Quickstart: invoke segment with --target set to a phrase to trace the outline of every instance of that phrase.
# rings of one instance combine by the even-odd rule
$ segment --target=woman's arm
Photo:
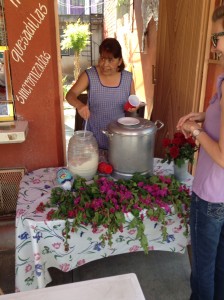
[[[74,106],[77,110],[81,117],[86,120],[87,119],[88,119],[90,115],[90,111],[89,110],[88,105],[83,104],[77,97],[84,91],[88,88],[89,82],[86,72],[83,72],[80,76],[77,81],[71,88],[66,95],[66,99],[70,105]]]

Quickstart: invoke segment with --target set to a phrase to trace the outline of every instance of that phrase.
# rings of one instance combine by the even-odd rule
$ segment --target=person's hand
[[[181,130],[185,137],[186,138],[190,137],[195,129],[198,129],[202,127],[197,123],[198,122],[188,120],[184,122],[182,126],[181,126],[179,130]]]
[[[81,108],[77,109],[78,112],[81,117],[85,120],[86,120],[88,119],[90,115],[90,111],[89,110],[88,105],[83,105]]]
[[[127,109],[129,110],[127,111],[129,112],[134,112],[138,110],[139,108],[139,106],[136,107]]]
[[[180,118],[178,122],[176,127],[178,131],[179,130],[182,130],[182,127],[185,122],[188,121],[203,122],[205,118],[205,114],[204,112],[200,112],[196,113],[194,112],[192,112]]]

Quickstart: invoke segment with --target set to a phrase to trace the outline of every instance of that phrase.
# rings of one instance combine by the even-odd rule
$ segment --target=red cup
[[[124,108],[125,111],[128,111],[129,109],[138,107],[140,105],[140,101],[139,98],[135,95],[130,95],[127,102],[125,103]]]

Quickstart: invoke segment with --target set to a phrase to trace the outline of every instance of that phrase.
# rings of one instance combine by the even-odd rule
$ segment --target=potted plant
[[[174,173],[179,180],[184,180],[184,177],[186,177],[186,173],[188,169],[188,164],[190,163],[192,164],[194,160],[194,155],[197,150],[198,150],[198,146],[196,145],[195,141],[192,137],[186,138],[182,132],[175,132],[173,138],[167,138],[163,139],[162,143],[164,150],[164,157],[162,160],[163,163],[166,162],[169,164],[172,162],[174,163]]]

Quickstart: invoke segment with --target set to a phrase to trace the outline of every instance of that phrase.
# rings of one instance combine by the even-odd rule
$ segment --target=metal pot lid
[[[125,120],[127,117],[126,118],[122,118],[123,120],[120,119],[110,122],[107,127],[108,132],[123,135],[141,135],[154,134],[157,130],[155,123],[146,119],[138,117],[134,118],[128,118],[134,120]]]

